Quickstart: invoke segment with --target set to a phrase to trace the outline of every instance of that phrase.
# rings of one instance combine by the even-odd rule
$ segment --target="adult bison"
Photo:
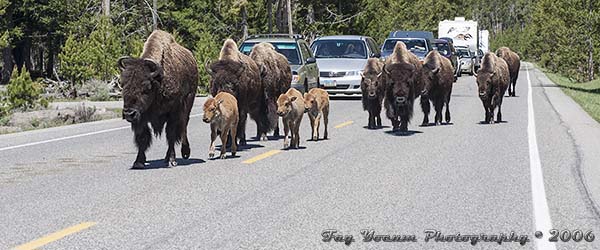
[[[391,120],[393,127],[393,131],[408,132],[407,126],[413,114],[414,99],[419,96],[422,90],[421,73],[422,66],[417,57],[406,49],[406,45],[401,42],[397,42],[392,53],[383,67],[383,72],[382,79],[386,85],[385,98],[384,104],[386,108],[386,116]]]
[[[246,145],[246,135],[245,130],[247,117],[248,113],[252,119],[256,121],[259,134],[266,133],[269,123],[267,115],[264,88],[261,81],[260,75],[260,71],[256,63],[249,57],[238,51],[236,43],[232,39],[227,39],[224,44],[220,53],[219,60],[213,63],[206,63],[206,70],[211,75],[210,86],[210,91],[211,95],[215,96],[220,92],[227,92],[235,96],[238,102],[239,118],[237,133],[239,140],[239,145]]]
[[[442,56],[435,50],[427,55],[423,63],[423,75],[422,79],[424,84],[423,90],[421,94],[421,99],[422,109],[424,113],[423,126],[427,126],[429,123],[430,100],[432,102],[436,113],[435,116],[435,125],[438,125],[442,123],[442,110],[445,103],[446,109],[445,117],[446,123],[450,123],[451,118],[449,108],[450,99],[454,80],[453,67],[450,61],[446,58]]]
[[[489,52],[484,55],[481,66],[478,72],[475,76],[477,80],[478,88],[478,93],[485,110],[485,123],[494,123],[493,117],[495,108],[498,107],[497,120],[498,122],[502,121],[501,107],[504,94],[509,84],[509,72],[507,63],[502,59],[496,56],[495,54]]]
[[[263,42],[254,46],[250,54],[250,56],[256,63],[259,68],[263,87],[265,88],[265,99],[267,107],[268,122],[267,129],[269,131],[274,130],[274,136],[279,137],[278,117],[276,113],[277,109],[277,100],[279,96],[287,91],[291,86],[292,75],[287,58],[283,55],[277,52],[272,44]],[[261,139],[266,140],[266,132],[258,135]]]
[[[370,58],[361,74],[362,79],[361,80],[362,102],[363,109],[369,113],[368,124],[368,129],[374,129],[382,126],[381,119],[382,102],[385,95],[385,86],[379,78],[382,76],[383,63],[376,58]]]
[[[516,96],[516,91],[515,87],[519,72],[520,68],[520,58],[518,54],[514,52],[508,47],[501,47],[496,50],[496,55],[501,58],[505,60],[508,65],[510,80],[508,88],[509,96]]]
[[[190,148],[187,136],[187,127],[196,92],[198,75],[196,60],[190,51],[176,43],[172,35],[166,32],[157,30],[150,35],[144,45],[144,49],[140,58],[123,57],[118,60],[118,65],[121,71],[120,82],[123,88],[123,118],[130,122],[134,132],[138,153],[132,168],[143,168],[146,161],[145,152],[151,144],[152,138],[150,124],[155,135],[159,137],[166,123],[166,135],[168,143],[168,148],[165,160],[171,166],[177,165],[174,145],[182,141],[181,151],[183,158],[187,159],[190,155]]]

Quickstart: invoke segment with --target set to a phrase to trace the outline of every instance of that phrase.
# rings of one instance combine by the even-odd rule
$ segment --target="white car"
[[[463,72],[472,75],[475,73],[475,65],[474,56],[473,54],[468,48],[464,47],[456,47],[456,50],[459,57],[460,70],[458,73],[459,78]]]

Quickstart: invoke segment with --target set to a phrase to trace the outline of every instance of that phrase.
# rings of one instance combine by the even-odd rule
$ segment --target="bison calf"
[[[328,133],[327,127],[328,125],[329,103],[329,97],[328,93],[324,90],[320,88],[312,88],[309,92],[304,94],[304,100],[305,112],[307,112],[311,122],[312,134],[312,140],[317,141],[319,137],[319,128],[321,116],[323,117],[324,125],[324,135],[323,139],[327,139]]]
[[[380,80],[382,73],[383,64],[377,58],[369,58],[361,76],[362,105],[364,110],[368,111],[369,115],[368,124],[368,128],[371,129],[379,128],[382,126],[381,119],[382,102],[385,94],[385,86]]]
[[[294,148],[299,148],[299,131],[300,125],[304,111],[305,110],[302,95],[299,91],[294,88],[290,88],[286,93],[280,95],[277,101],[278,108],[277,109],[277,114],[282,117],[284,126],[284,149],[289,147]],[[291,145],[289,144],[288,139],[288,134],[291,128]]]
[[[224,160],[226,153],[226,147],[229,133],[233,139],[231,146],[231,150],[232,156],[236,156],[237,146],[235,141],[239,117],[236,98],[230,94],[225,92],[221,92],[213,98],[208,99],[205,103],[203,109],[204,113],[203,122],[210,123],[211,129],[211,143],[209,149],[209,158],[213,158],[215,154],[215,142],[218,134],[220,134],[222,144],[221,149],[220,158]]]

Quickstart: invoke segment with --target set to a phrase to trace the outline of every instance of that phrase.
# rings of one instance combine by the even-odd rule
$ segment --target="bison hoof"
[[[169,166],[172,167],[174,167],[178,165],[177,161],[173,160],[170,160],[169,162]]]
[[[285,142],[284,143],[283,148],[286,149],[290,147],[289,143]]]
[[[213,158],[215,154],[216,153],[211,152],[210,154],[209,152],[209,158]]]
[[[220,159],[226,159],[226,154],[221,154],[220,157]]]
[[[145,164],[141,162],[135,162],[132,167],[132,169],[143,169],[145,168]]]
[[[236,152],[232,152],[232,156],[235,157],[236,156]]]
[[[318,141],[318,136],[313,136],[312,139],[314,141]]]
[[[190,150],[189,146],[185,147],[182,147],[181,151],[183,159],[189,159],[191,151]]]
[[[239,143],[238,144],[238,145],[243,146],[247,145],[247,143],[245,139],[240,139]]]

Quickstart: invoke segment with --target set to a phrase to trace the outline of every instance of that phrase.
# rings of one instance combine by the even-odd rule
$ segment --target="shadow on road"
[[[290,148],[282,149],[283,151],[287,151],[302,150],[307,148],[303,146],[301,146],[297,147],[299,148]]]
[[[415,134],[419,134],[424,133],[421,131],[410,130],[405,132],[395,131],[386,131],[385,133],[390,135],[403,137],[407,136],[411,136]]]
[[[132,168],[129,170],[148,170],[155,169],[170,168],[174,168],[184,166],[189,166],[191,165],[205,163],[205,161],[201,159],[189,158],[191,159],[177,159],[177,161],[178,165],[174,167],[170,167],[168,163],[164,161],[164,159],[148,161],[144,169],[138,169]]]
[[[490,124],[484,121],[480,121],[480,122],[476,124],[483,125],[494,125],[492,124]],[[508,122],[504,120],[502,121],[494,121],[494,124],[501,123],[503,124],[504,123],[508,123]]]
[[[372,129],[368,128],[368,126],[363,126],[364,129],[371,130],[378,130],[390,128],[390,126],[383,126]]]
[[[444,126],[448,126],[455,125],[451,122],[449,123],[442,123],[439,125],[435,125],[435,123],[430,123],[426,125],[419,125],[419,127],[429,127]]]

